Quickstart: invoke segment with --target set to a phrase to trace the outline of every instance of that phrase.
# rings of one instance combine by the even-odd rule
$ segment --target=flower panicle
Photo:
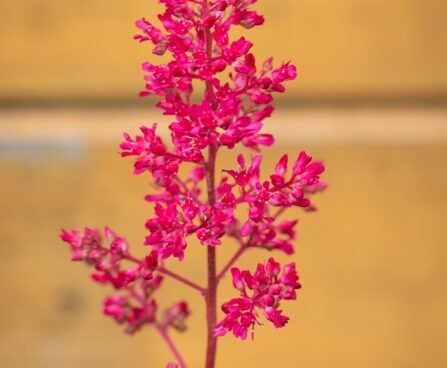
[[[286,83],[297,79],[299,69],[289,61],[274,65],[272,56],[259,64],[252,52],[253,43],[243,37],[230,39],[231,28],[239,26],[248,29],[264,24],[264,17],[252,9],[257,0],[158,0],[165,7],[155,25],[143,17],[134,23],[139,32],[133,38],[144,45],[151,45],[154,56],[164,55],[170,60],[158,64],[153,60],[142,62],[144,88],[140,93],[140,97],[153,96],[157,98],[156,107],[172,119],[169,125],[170,139],[159,133],[157,123],[142,126],[135,136],[125,133],[120,148],[120,156],[133,158],[133,170],[135,175],[150,174],[157,190],[144,198],[153,205],[154,215],[145,222],[147,234],[143,243],[148,249],[146,257],[138,258],[131,254],[126,240],[106,227],[103,232],[89,228],[61,233],[61,239],[70,245],[73,261],[82,261],[95,269],[91,279],[99,283],[111,285],[117,291],[104,302],[103,312],[125,327],[125,332],[134,333],[146,325],[155,325],[170,346],[178,362],[168,363],[168,368],[186,368],[185,363],[166,334],[167,328],[184,332],[190,311],[186,302],[181,301],[159,313],[155,294],[166,274],[208,295],[209,290],[163,268],[167,259],[184,260],[190,240],[195,239],[208,249],[222,246],[224,237],[234,238],[241,248],[213,282],[219,282],[226,271],[231,269],[233,286],[240,295],[224,303],[221,308],[225,316],[218,324],[209,327],[209,336],[222,336],[230,332],[236,337],[245,340],[249,333],[253,336],[255,326],[264,317],[277,328],[284,327],[289,319],[281,310],[283,302],[296,299],[296,292],[301,287],[294,262],[282,266],[271,257],[266,263],[259,263],[254,273],[231,266],[246,249],[257,248],[293,255],[299,220],[283,218],[284,211],[293,207],[309,212],[316,209],[311,196],[327,187],[321,178],[325,168],[321,161],[315,161],[303,150],[292,163],[287,154],[281,157],[271,173],[265,177],[261,172],[263,156],[259,153],[262,147],[271,147],[275,141],[274,135],[264,131],[264,124],[274,111],[273,101],[276,94],[286,92]],[[226,164],[215,181],[213,152],[242,146],[255,153],[250,157],[238,156],[235,163]],[[197,98],[198,82],[202,82],[203,98]]]

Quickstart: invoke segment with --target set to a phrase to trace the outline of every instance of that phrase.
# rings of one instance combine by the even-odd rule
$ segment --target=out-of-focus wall
[[[316,159],[323,159],[327,168],[323,176],[329,189],[311,198],[318,212],[305,213],[299,208],[289,209],[282,218],[299,220],[294,256],[252,249],[241,258],[237,266],[253,271],[256,264],[272,256],[281,262],[296,262],[303,286],[296,301],[280,304],[290,321],[284,329],[276,329],[260,315],[263,326],[255,326],[255,340],[242,342],[230,335],[219,339],[217,368],[446,368],[447,311],[447,237],[445,222],[447,206],[447,111],[420,109],[294,109],[281,108],[266,125],[266,130],[275,135],[278,143],[263,152],[262,178],[267,178],[284,152],[293,160],[303,148]],[[143,224],[152,216],[153,205],[143,200],[145,194],[156,194],[150,175],[132,176],[132,159],[119,159],[117,152],[122,132],[137,133],[139,123],[157,121],[164,141],[169,138],[168,118],[148,109],[5,109],[0,114],[0,282],[0,368],[162,368],[173,358],[154,328],[148,326],[134,336],[126,336],[110,318],[101,315],[102,300],[114,292],[112,288],[95,284],[88,278],[93,269],[69,260],[69,247],[58,239],[59,229],[109,226],[129,241],[132,254],[143,256],[150,250],[142,245],[148,233]],[[163,309],[182,299],[188,300],[191,312],[186,334],[169,331],[191,368],[204,367],[205,315],[203,299],[197,292],[167,277],[155,297],[162,313]],[[188,246],[184,261],[166,260],[165,267],[204,286],[206,278],[206,250],[194,236],[187,238]],[[218,269],[222,268],[237,249],[237,245],[226,236],[217,250]],[[217,174],[236,167],[237,150],[219,150]],[[227,275],[219,286],[218,305],[238,295]],[[247,215],[242,208],[239,219],[243,222]],[[219,307],[219,321],[224,315]]]
[[[255,52],[261,59],[273,54],[278,61],[291,59],[301,67],[301,81],[291,85],[289,98],[316,99],[350,98],[381,99],[400,98],[441,99],[447,92],[447,49],[444,44],[447,37],[447,2],[443,0],[289,0],[275,1],[261,0],[257,7],[266,16],[267,22],[265,26],[245,32],[256,45]],[[83,99],[132,99],[142,86],[139,62],[151,57],[149,45],[138,46],[131,38],[134,32],[133,21],[144,15],[153,20],[155,13],[162,9],[154,0],[132,0],[120,1],[98,0],[5,0],[0,2],[0,100]]]

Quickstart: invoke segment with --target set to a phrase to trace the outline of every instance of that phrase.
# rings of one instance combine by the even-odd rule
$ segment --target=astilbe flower
[[[207,334],[206,368],[215,366],[217,338],[231,332],[243,341],[263,316],[277,328],[283,327],[289,319],[282,313],[282,301],[296,300],[296,290],[300,288],[294,262],[282,266],[271,257],[266,263],[259,263],[254,273],[232,266],[247,250],[257,248],[293,255],[297,219],[283,219],[285,209],[298,206],[306,211],[316,210],[309,197],[326,186],[319,178],[324,170],[323,164],[302,151],[290,166],[288,155],[282,156],[271,175],[261,176],[262,155],[245,157],[239,155],[236,162],[225,167],[217,184],[215,174],[216,157],[219,149],[232,149],[240,144],[256,152],[274,143],[274,136],[263,132],[264,121],[272,115],[274,95],[285,91],[285,83],[297,78],[297,68],[289,62],[275,66],[271,57],[259,64],[251,51],[253,44],[243,37],[231,41],[229,34],[232,27],[239,26],[249,29],[264,23],[264,18],[251,8],[257,0],[159,0],[166,8],[158,17],[162,27],[155,26],[143,17],[135,23],[139,31],[134,37],[139,42],[153,44],[153,55],[170,54],[168,63],[156,64],[153,60],[142,63],[145,85],[139,96],[158,96],[157,107],[173,119],[169,125],[171,142],[165,143],[157,132],[157,123],[140,127],[140,133],[133,137],[125,132],[120,148],[122,157],[134,157],[134,174],[150,173],[158,190],[145,196],[146,201],[153,204],[154,216],[146,220],[147,236],[142,243],[149,248],[145,257],[140,258],[132,255],[125,239],[106,227],[103,232],[89,228],[61,233],[61,238],[72,247],[72,261],[82,261],[94,268],[93,281],[113,287],[117,291],[104,301],[103,313],[124,326],[126,332],[134,333],[149,324],[157,329],[171,350],[177,362],[168,363],[168,368],[186,368],[186,364],[169,335],[171,330],[184,332],[190,311],[186,301],[177,302],[160,313],[156,296],[164,277],[170,277],[200,292],[206,300]],[[206,288],[166,268],[163,264],[169,259],[184,260],[189,243],[195,238],[206,248],[208,277]],[[222,304],[223,320],[217,321],[217,286],[231,268],[233,284],[239,295]],[[225,237],[231,237],[239,243],[239,248],[220,272],[216,271],[216,248],[223,246]],[[205,92],[199,101],[192,88],[201,81]],[[190,167],[187,177],[180,175],[182,164]],[[238,219],[235,213],[243,213]]]
[[[244,340],[247,336],[248,329],[251,329],[253,338],[254,332],[254,324],[259,323],[257,310],[260,310],[269,321],[277,328],[283,327],[287,322],[289,318],[283,315],[279,308],[281,300],[296,300],[296,294],[295,290],[301,287],[298,281],[298,276],[296,272],[294,263],[285,265],[281,275],[281,267],[279,263],[275,262],[271,257],[266,264],[258,264],[256,271],[253,275],[247,270],[242,271],[238,268],[232,268],[231,271],[233,278],[233,286],[241,292],[241,297],[232,299],[222,305],[222,309],[226,316],[215,328],[215,336],[222,336],[231,331],[235,336]]]

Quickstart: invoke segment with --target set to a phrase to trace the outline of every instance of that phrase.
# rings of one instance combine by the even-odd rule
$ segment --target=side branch
[[[165,343],[166,343],[177,361],[182,367],[187,368],[187,366],[183,358],[176,347],[174,343],[168,334],[166,327],[159,324],[156,325],[156,326]]]
[[[253,238],[253,236],[251,236],[246,243],[241,243],[239,248],[238,250],[223,268],[223,269],[218,273],[217,278],[218,283],[225,275],[228,271],[237,261],[245,252],[251,245]],[[287,207],[281,207],[273,216],[274,219],[276,219],[284,213],[287,209]]]
[[[163,267],[160,267],[156,269],[161,273],[165,275],[169,276],[174,279],[199,291],[201,294],[205,295],[206,289],[202,287],[194,282],[178,274]],[[141,264],[143,262],[142,261],[128,254],[125,258],[128,260],[137,264]]]
[[[239,248],[238,250],[223,268],[218,274],[217,277],[217,281],[220,282],[220,281],[225,275],[228,271],[237,261],[247,249],[247,246],[243,243]]]
[[[172,278],[199,291],[201,294],[205,295],[206,289],[202,287],[194,282],[188,279],[169,270],[164,268],[165,267],[161,267],[157,270],[161,273],[171,277]]]
[[[238,250],[223,268],[218,274],[217,278],[218,282],[221,280],[228,271],[237,261],[245,252],[252,244],[253,238],[253,233],[245,243],[241,242]]]

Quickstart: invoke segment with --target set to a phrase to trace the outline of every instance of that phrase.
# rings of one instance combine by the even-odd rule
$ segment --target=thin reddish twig
[[[167,332],[167,329],[163,326],[161,324],[157,324],[156,326],[165,343],[166,343],[177,361],[182,367],[183,368],[187,368],[187,366],[185,361]]]
[[[197,290],[202,294],[205,294],[206,291],[207,290],[194,282],[178,274],[163,267],[159,267],[161,268],[158,268],[158,271],[163,274],[169,276],[174,279]]]
[[[218,282],[221,280],[228,271],[236,262],[242,255],[246,250],[247,248],[247,246],[243,245],[241,245],[238,250],[232,257],[219,273],[218,272],[217,278]]]

